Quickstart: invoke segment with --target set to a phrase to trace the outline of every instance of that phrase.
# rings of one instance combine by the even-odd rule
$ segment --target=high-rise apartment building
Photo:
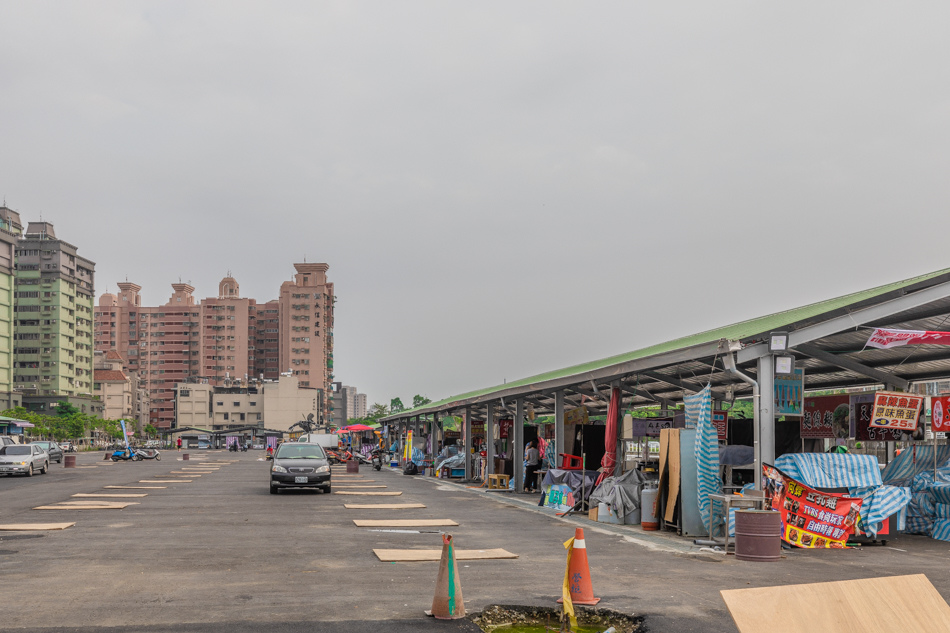
[[[282,372],[291,371],[301,387],[323,390],[318,399],[325,420],[330,408],[322,394],[329,392],[328,383],[332,376],[332,341],[333,285],[326,282],[327,264],[305,264],[295,264],[298,272],[295,281],[282,284],[280,299],[261,304],[254,299],[241,297],[238,281],[229,275],[220,282],[217,296],[196,302],[193,287],[185,283],[171,284],[174,291],[168,303],[160,307],[141,306],[140,286],[126,281],[118,284],[119,294],[101,294],[96,312],[95,345],[102,352],[113,350],[126,359],[126,370],[137,374],[148,395],[150,405],[149,422],[161,430],[176,427],[174,387],[179,383],[205,381],[211,385],[246,385],[253,380],[277,380]]]
[[[334,291],[333,284],[327,281],[328,263],[295,263],[297,273],[292,281],[285,282],[281,285],[279,301],[279,361],[282,371],[289,371],[298,378],[302,387],[312,387],[322,389],[325,394],[331,394],[330,384],[333,378],[333,339]],[[326,398],[325,419],[330,419],[333,400]]]
[[[0,209],[0,410],[10,409],[20,404],[19,395],[14,393],[14,362],[15,280],[15,260],[17,240],[22,233],[22,224],[18,213],[2,205]]]
[[[93,319],[94,263],[77,255],[77,247],[56,238],[53,225],[47,222],[29,222],[24,235],[19,238],[16,251],[14,374],[14,385],[25,395],[48,396],[91,396],[93,385]]]

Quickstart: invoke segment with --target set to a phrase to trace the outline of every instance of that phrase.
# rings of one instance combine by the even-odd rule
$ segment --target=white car
[[[0,474],[24,474],[31,477],[37,469],[42,475],[49,471],[49,455],[41,446],[34,444],[28,445],[8,445],[0,448]]]

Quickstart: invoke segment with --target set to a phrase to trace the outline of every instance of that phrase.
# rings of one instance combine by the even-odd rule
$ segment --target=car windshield
[[[44,441],[36,441],[38,442],[33,442],[31,443],[40,446],[44,448],[50,448],[51,444],[50,442]]]
[[[282,444],[278,449],[275,457],[279,459],[325,459],[325,454],[321,446],[317,445]]]
[[[0,449],[0,454],[9,455],[30,455],[32,451],[31,447],[27,446],[6,446]]]

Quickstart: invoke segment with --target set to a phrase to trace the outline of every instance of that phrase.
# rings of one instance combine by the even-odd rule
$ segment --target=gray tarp
[[[597,470],[585,470],[587,471],[575,470],[549,469],[545,475],[542,482],[542,486],[556,485],[561,484],[569,486],[573,493],[575,499],[580,499],[582,492],[586,493],[586,497],[590,496],[599,473]]]
[[[621,516],[625,516],[640,507],[641,492],[644,485],[649,480],[646,475],[637,470],[631,470],[618,477],[608,477],[598,486],[590,496],[590,503],[605,503],[615,512]]]

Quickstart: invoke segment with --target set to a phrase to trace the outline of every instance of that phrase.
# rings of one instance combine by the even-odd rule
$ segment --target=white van
[[[318,444],[324,448],[336,449],[338,446],[338,436],[335,434],[318,434],[313,433],[309,434],[302,434],[297,440],[297,442],[305,442]]]

